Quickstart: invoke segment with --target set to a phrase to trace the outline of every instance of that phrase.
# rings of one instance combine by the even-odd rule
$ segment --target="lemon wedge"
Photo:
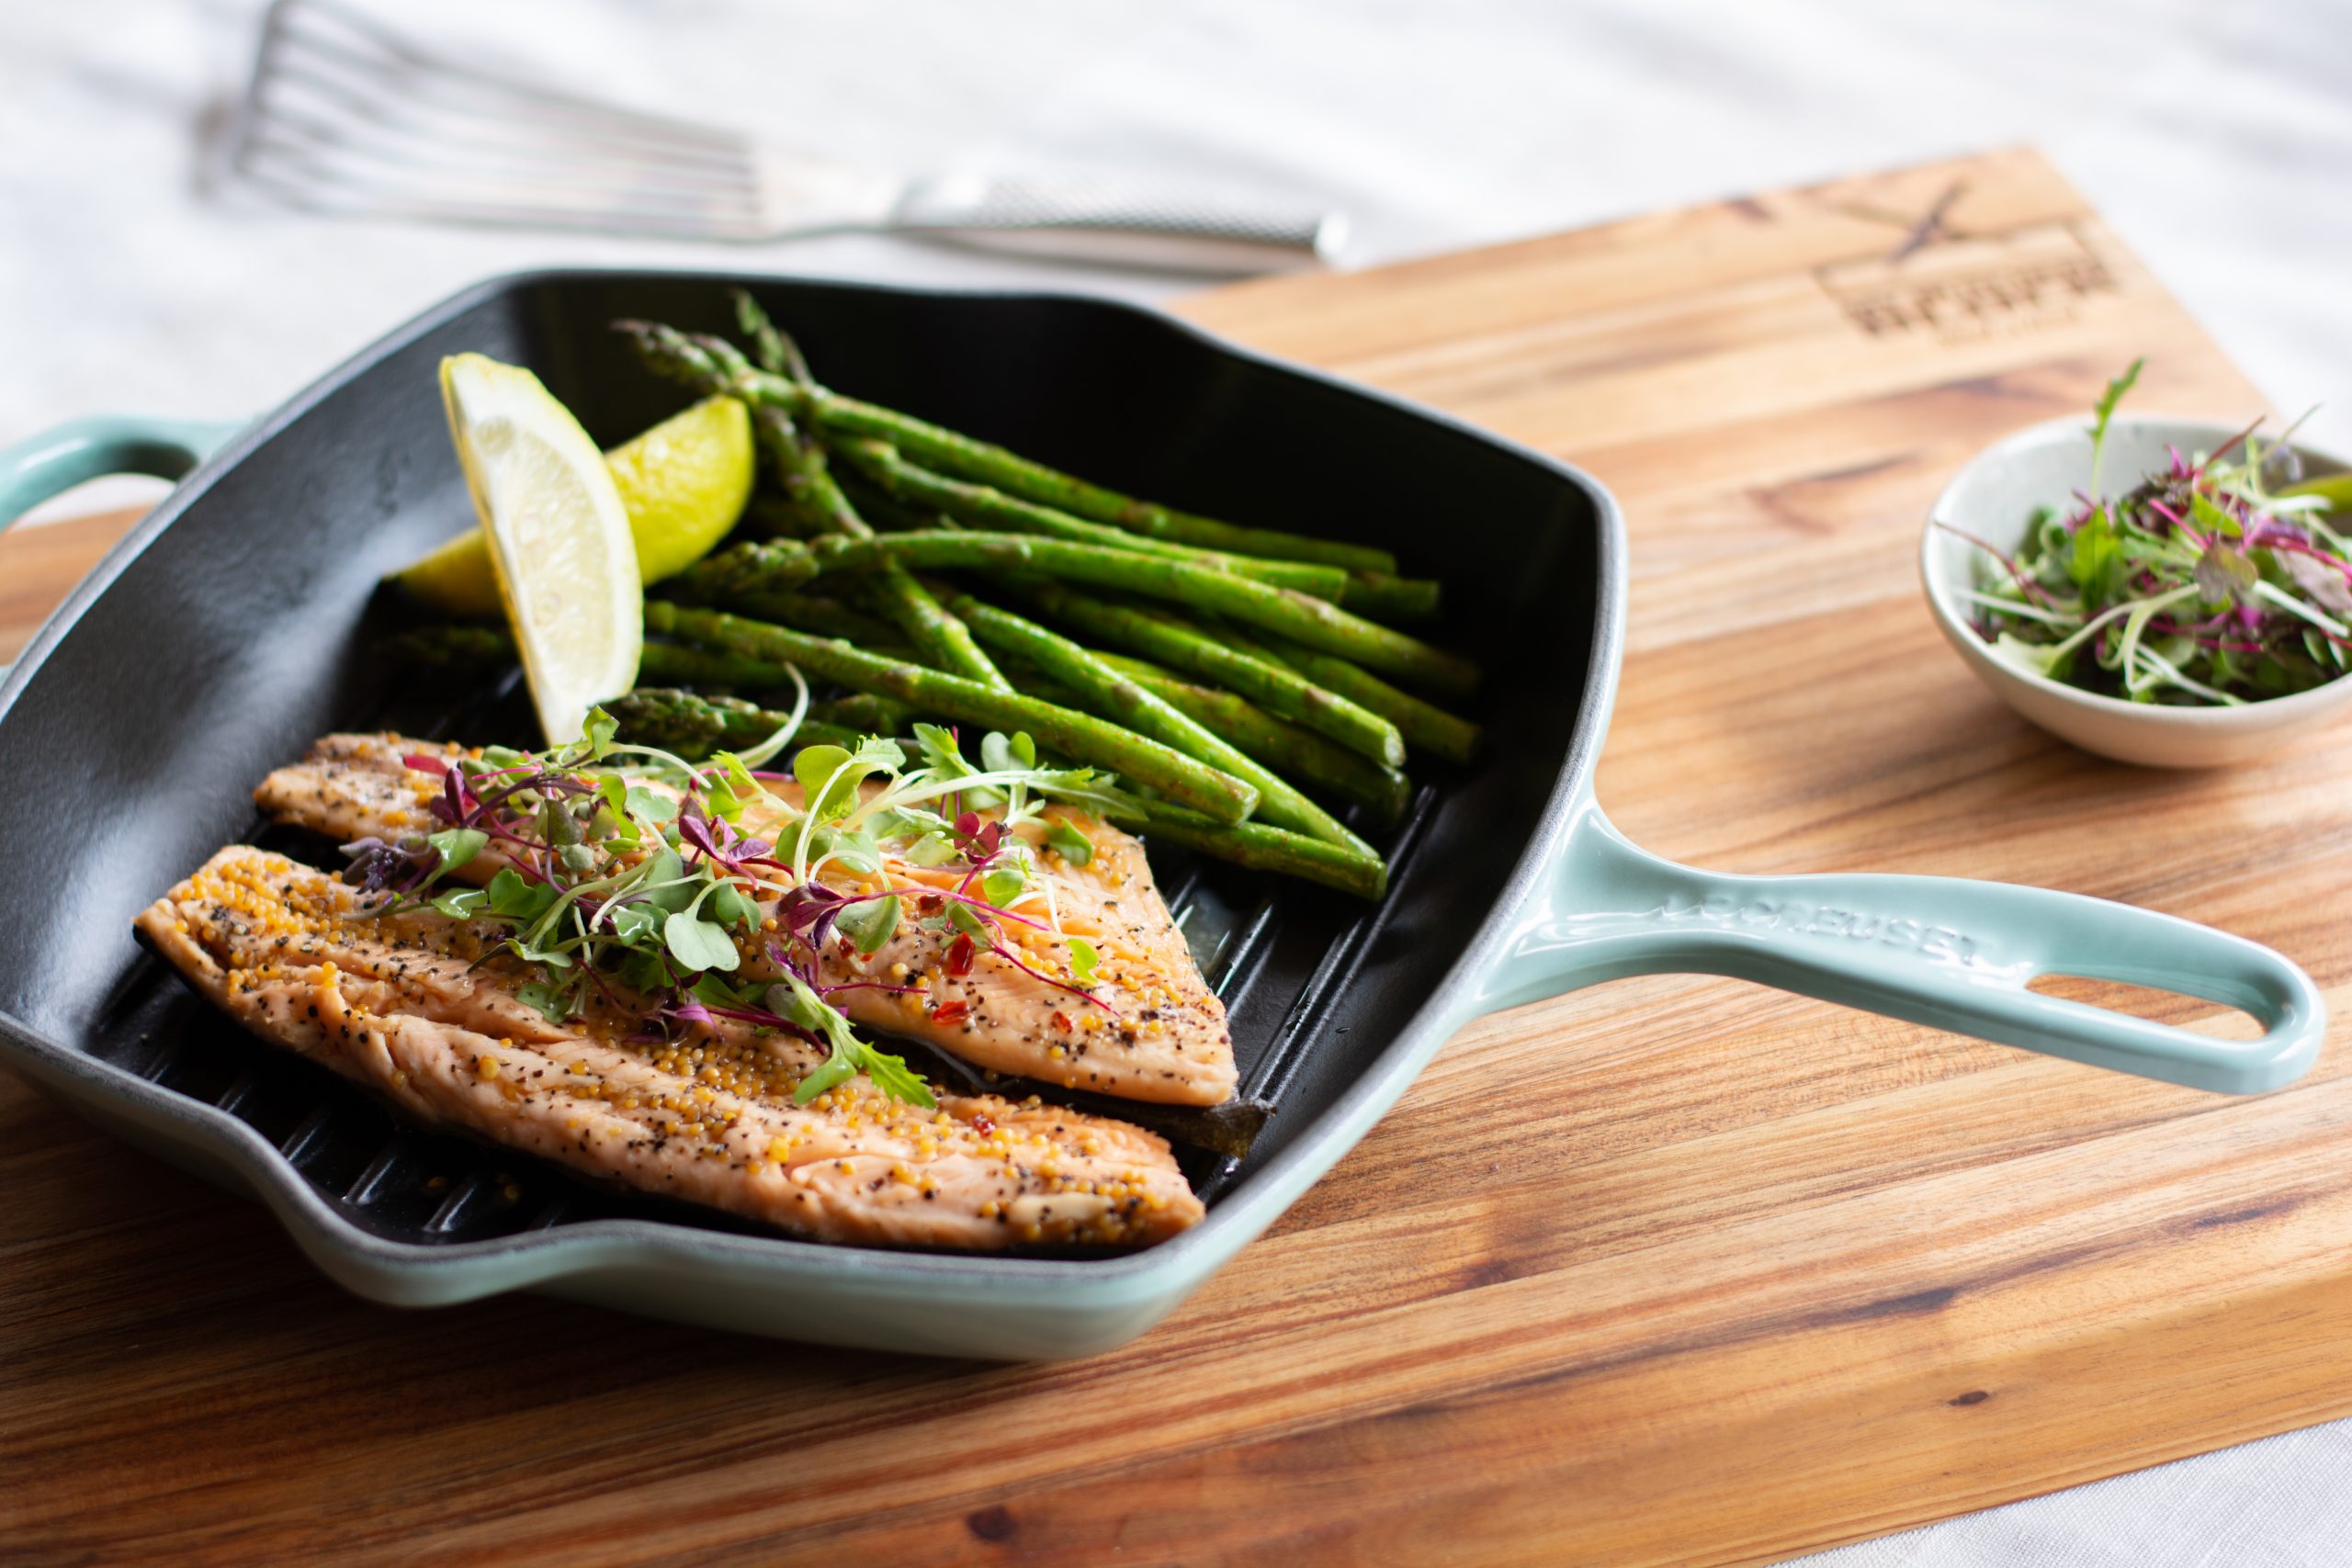
[[[576,420],[529,371],[471,353],[443,359],[440,380],[454,440],[487,544],[501,599],[515,637],[546,742],[559,746],[580,739],[587,711],[597,702],[628,692],[634,683],[643,642],[642,584],[628,514],[606,459]]]
[[[749,412],[740,400],[724,396],[706,399],[605,454],[628,514],[641,577],[648,584],[674,574],[707,554],[734,527],[750,498],[756,478],[756,453]],[[456,617],[491,617],[502,611],[486,538],[476,529],[456,536],[394,575],[396,582],[424,604]]]
[[[751,497],[757,473],[751,412],[740,400],[721,395],[695,404],[605,454],[628,516],[641,575],[648,584],[672,576],[703,558],[735,526]]]

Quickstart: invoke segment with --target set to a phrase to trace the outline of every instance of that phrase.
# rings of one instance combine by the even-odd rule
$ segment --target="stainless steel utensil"
[[[1215,272],[1252,272],[1300,267],[1327,259],[1342,237],[1341,217],[1304,206],[1188,193],[1125,181],[1011,179],[955,175],[910,179],[763,145],[730,129],[650,115],[496,75],[432,53],[334,0],[276,0],[266,14],[251,82],[228,139],[227,169],[241,181],[283,203],[315,212],[743,242],[838,230],[898,230],[1040,254]]]

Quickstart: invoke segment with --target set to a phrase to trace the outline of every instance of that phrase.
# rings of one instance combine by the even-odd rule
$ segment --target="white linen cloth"
[[[2048,151],[2289,416],[2323,403],[2305,434],[2317,445],[2352,450],[2352,0],[1178,0],[1145,7],[1081,0],[884,0],[859,6],[808,0],[369,0],[390,22],[449,51],[651,109],[736,123],[787,144],[914,171],[1114,171],[1313,196],[1351,213],[1354,265],[1580,225],[1661,208],[2023,141]],[[1159,299],[1198,280],[1021,261],[865,235],[737,248],[309,220],[209,193],[198,148],[232,104],[247,69],[259,0],[19,0],[0,12],[0,446],[74,414],[127,412],[220,418],[261,412],[414,310],[490,272],[566,262],[741,266],[922,281],[1049,284]],[[1821,1556],[1822,1565],[2344,1564],[2352,1555],[2352,1422],[2283,1437]]]

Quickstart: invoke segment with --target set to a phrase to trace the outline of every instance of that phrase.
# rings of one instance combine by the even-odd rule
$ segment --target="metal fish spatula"
[[[910,179],[765,147],[734,130],[642,113],[495,75],[431,53],[334,0],[275,0],[266,14],[252,80],[228,140],[226,166],[237,178],[283,203],[319,212],[744,242],[837,230],[901,230],[1041,254],[1224,272],[1288,269],[1325,260],[1340,240],[1341,218],[1308,208],[1189,196],[1117,182],[947,177]]]

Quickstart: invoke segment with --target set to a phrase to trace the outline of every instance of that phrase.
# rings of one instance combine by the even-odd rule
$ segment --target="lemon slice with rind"
[[[737,524],[750,497],[756,477],[756,454],[749,413],[741,400],[721,395],[698,402],[605,454],[630,520],[641,577],[649,584],[676,573],[706,556]],[[502,613],[496,581],[482,534],[476,528],[454,537],[395,574],[393,580],[419,601],[447,615],[464,617],[492,617]]]
[[[528,370],[469,353],[443,359],[440,379],[455,443],[478,513],[547,744],[562,746],[580,738],[589,708],[632,687],[644,641],[642,588],[628,513],[603,454],[575,419]]]

